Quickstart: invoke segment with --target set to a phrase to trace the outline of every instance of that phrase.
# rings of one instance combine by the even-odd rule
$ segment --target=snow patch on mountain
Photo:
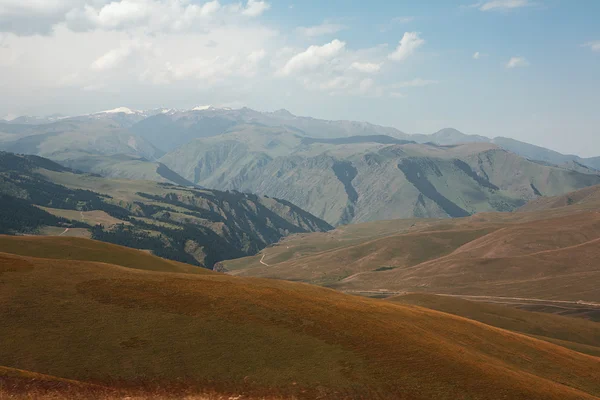
[[[97,114],[114,114],[121,113],[129,115],[137,114],[141,112],[135,111],[130,109],[126,107],[120,107],[110,110],[108,110],[96,113]]]

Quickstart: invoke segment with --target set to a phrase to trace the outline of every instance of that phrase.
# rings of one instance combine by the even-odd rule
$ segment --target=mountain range
[[[141,179],[222,190],[234,190],[285,199],[333,225],[396,218],[423,217],[460,217],[483,211],[511,211],[537,197],[558,195],[599,183],[600,158],[586,159],[565,155],[507,138],[489,139],[483,136],[467,135],[450,128],[428,135],[410,135],[393,128],[352,121],[331,121],[295,116],[288,111],[260,112],[246,108],[233,109],[203,106],[188,110],[163,109],[140,111],[121,108],[83,116],[63,118],[47,123],[23,124],[23,119],[0,124],[0,148],[7,151],[44,156],[71,168],[114,178]]]
[[[286,201],[249,194],[192,188],[159,182],[110,179],[95,175],[78,173],[47,159],[36,156],[26,156],[0,152],[0,234],[35,234],[85,237],[151,251],[155,254],[170,259],[210,268],[217,262],[228,258],[250,255],[290,234],[331,229],[330,225]]]

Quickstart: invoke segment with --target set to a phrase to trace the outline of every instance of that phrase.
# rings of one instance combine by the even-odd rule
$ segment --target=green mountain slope
[[[0,216],[8,220],[17,216],[17,223],[3,233],[38,232],[45,226],[59,226],[63,228],[87,228],[95,239],[141,249],[151,250],[156,255],[193,264],[209,267],[226,258],[251,255],[289,234],[328,230],[328,224],[286,201],[235,192],[210,191],[147,181],[116,180],[73,172],[51,161],[35,156],[20,156],[9,153],[0,153],[0,193],[8,199],[2,204],[9,205]],[[90,219],[89,211],[102,211],[106,215],[95,221]],[[26,224],[18,225],[18,220],[30,221]],[[63,211],[72,210],[72,214]]]
[[[484,211],[512,211],[535,197],[557,195],[600,183],[600,176],[590,171],[582,172],[567,168],[530,161],[487,143],[476,143],[448,146],[410,143],[393,138],[373,135],[338,139],[312,139],[302,137],[290,130],[244,125],[240,130],[214,137],[195,140],[165,155],[161,161],[186,179],[205,187],[256,193],[286,199],[334,225],[385,219],[420,217],[461,217]]]

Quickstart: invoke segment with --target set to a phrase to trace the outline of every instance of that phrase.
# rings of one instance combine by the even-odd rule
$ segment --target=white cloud
[[[326,35],[334,34],[343,30],[346,29],[346,26],[339,24],[325,22],[319,25],[307,27],[300,27],[297,29],[299,33],[307,37],[314,37]]]
[[[0,15],[13,14],[28,11],[31,13],[50,13],[62,10],[74,3],[72,0],[29,0],[25,1],[19,0],[2,0],[0,3]]]
[[[265,1],[248,0],[246,8],[241,13],[247,16],[254,17],[259,16],[270,8],[270,4]]]
[[[97,71],[106,71],[118,67],[138,51],[148,50],[152,47],[149,43],[141,44],[137,41],[135,41],[122,43],[120,47],[111,50],[106,53],[94,61],[91,66],[91,69]]]
[[[82,31],[94,29],[111,30],[122,30],[131,28],[142,27],[148,32],[171,31],[179,32],[189,30],[195,30],[200,31],[212,23],[217,13],[221,12],[222,16],[244,13],[248,8],[244,10],[240,8],[223,7],[218,0],[213,0],[198,4],[177,0],[121,0],[94,7],[87,4],[83,7],[73,9],[66,14],[65,21],[70,28],[77,31]]]
[[[345,47],[346,43],[336,39],[322,46],[313,45],[306,50],[293,56],[285,64],[278,72],[279,75],[287,76],[317,69],[322,65],[328,62],[343,52]]]
[[[407,81],[400,82],[392,85],[393,88],[399,88],[418,87],[422,87],[432,85],[439,83],[438,81],[432,80],[428,80],[420,78],[417,78]]]
[[[506,63],[506,68],[512,69],[513,68],[522,67],[526,67],[530,65],[530,63],[523,57],[513,57]]]
[[[394,98],[402,98],[406,97],[406,95],[400,92],[390,92],[389,95],[389,97]]]
[[[529,0],[493,0],[489,1],[476,3],[470,6],[470,7],[479,9],[481,11],[503,11],[525,7],[531,6],[534,4]]]
[[[243,16],[251,18],[260,16],[271,7],[267,1],[249,0],[244,4],[234,3],[223,6],[219,0],[202,0],[198,1],[184,0],[16,0],[0,0],[0,32],[13,32],[21,35],[50,34],[59,24],[66,24],[71,30],[82,31],[99,29],[106,30],[122,30],[139,27],[147,32],[182,31],[190,30],[201,31],[207,27],[221,24],[223,20]]]
[[[351,69],[364,73],[376,73],[380,71],[382,66],[383,65],[378,63],[362,62],[353,62],[350,67]]]
[[[342,76],[338,76],[318,85],[320,90],[328,91],[332,91],[346,89],[350,87],[355,81],[351,78]]]
[[[388,56],[390,60],[397,61],[404,61],[414,53],[416,49],[422,46],[426,42],[419,37],[419,33],[415,32],[405,32],[396,50]]]
[[[600,51],[600,40],[596,41],[593,41],[586,43],[581,46],[586,47],[587,47],[591,49],[593,51]]]
[[[49,34],[55,24],[63,20],[66,13],[73,8],[83,6],[87,0],[0,0],[0,32],[12,32],[16,34],[25,36],[39,34]],[[96,2],[109,0],[95,0]]]
[[[472,57],[472,58],[477,60],[481,58],[481,56],[480,52],[475,52]]]

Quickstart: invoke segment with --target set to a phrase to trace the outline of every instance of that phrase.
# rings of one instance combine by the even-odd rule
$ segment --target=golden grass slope
[[[580,209],[598,209],[600,206],[600,186],[596,185],[563,195],[551,197],[543,197],[528,203],[518,211],[522,212],[543,211],[561,209],[559,208]]]
[[[11,236],[0,235],[0,252],[8,253],[25,256],[53,259],[103,262],[130,268],[154,271],[202,274],[210,274],[211,272],[203,268],[161,258],[146,252],[112,244],[82,238],[70,237]]]
[[[410,305],[415,305],[439,311],[456,315],[504,329],[537,337],[541,339],[560,344],[571,349],[600,357],[600,324],[585,320],[544,313],[525,311],[502,305],[467,300],[459,298],[421,293],[408,294],[390,297],[387,301]]]
[[[265,249],[259,257],[229,261],[222,263],[230,274],[312,282],[348,292],[372,292],[390,295],[405,292],[423,292],[447,294],[505,296],[557,300],[600,302],[600,287],[594,283],[600,279],[600,265],[595,260],[600,257],[600,213],[595,209],[562,207],[558,209],[518,213],[479,214],[466,218],[451,220],[417,222],[391,233],[344,242],[333,239],[344,234],[335,231],[319,237],[307,235],[287,239],[275,246]],[[322,242],[321,247],[306,245],[318,239]],[[370,225],[374,232],[377,222]]]
[[[203,390],[209,388],[230,393],[293,395],[299,398],[432,399],[598,399],[600,395],[600,358],[589,356],[550,343],[440,312],[343,294],[335,291],[299,283],[234,277],[218,274],[193,275],[146,271],[87,261],[34,258],[0,253],[0,338],[0,359],[5,366],[63,378],[125,387],[187,385]]]
[[[383,289],[393,291],[423,291],[450,294],[520,297],[557,300],[584,301],[600,303],[600,288],[595,284],[600,278],[600,266],[596,261],[600,255],[600,214],[593,212],[548,220],[525,223],[496,231],[457,249],[452,254],[424,262],[411,268],[365,274],[336,284],[336,288],[348,290]]]

